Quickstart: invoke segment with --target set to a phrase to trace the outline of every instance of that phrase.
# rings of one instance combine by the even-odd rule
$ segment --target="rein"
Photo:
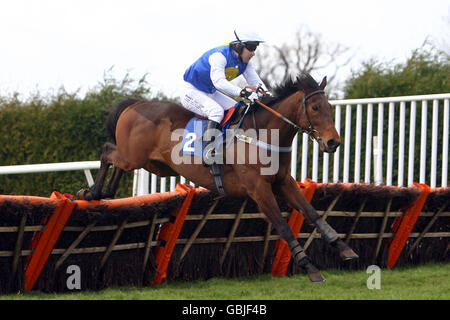
[[[317,133],[317,138],[314,139],[319,143],[324,142],[320,135],[318,131],[314,129],[310,121],[307,109],[306,102],[308,99],[317,94],[325,94],[324,90],[317,90],[307,95],[303,95],[302,102],[305,116],[308,126],[307,130],[297,125],[287,118],[275,110],[264,104],[258,100],[255,100],[255,102],[265,109],[284,121],[292,126],[296,129],[305,133],[307,133],[311,140],[314,140],[313,132]],[[266,93],[264,89],[260,85],[256,88],[251,86],[246,86],[246,88],[250,88],[256,92],[260,92],[265,95]],[[291,152],[291,147],[284,148],[283,146],[276,150],[279,152]],[[275,146],[257,144],[260,147],[264,147],[268,149],[269,147],[273,147]],[[247,140],[240,136],[240,140],[248,143],[252,143]],[[226,93],[222,91],[217,89],[221,93],[230,97],[233,98]],[[245,113],[248,111],[248,106],[247,109]],[[241,120],[243,120],[243,116]]]

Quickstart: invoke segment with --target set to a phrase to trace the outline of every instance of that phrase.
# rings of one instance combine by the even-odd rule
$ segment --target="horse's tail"
[[[108,130],[109,138],[115,143],[116,143],[115,134],[117,122],[120,116],[125,109],[129,106],[139,101],[141,101],[140,100],[132,98],[128,98],[128,99],[118,102],[116,106],[110,110],[108,116],[106,124],[107,132]]]

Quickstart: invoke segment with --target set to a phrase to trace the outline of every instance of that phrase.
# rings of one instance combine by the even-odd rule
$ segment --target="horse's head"
[[[332,115],[332,109],[324,92],[324,89],[328,81],[325,76],[319,85],[317,83],[310,75],[303,73],[297,80],[299,84],[299,88],[302,94],[302,104],[298,113],[297,123],[301,128],[318,142],[321,150],[324,152],[331,153],[335,152],[341,141],[340,137],[335,127]]]

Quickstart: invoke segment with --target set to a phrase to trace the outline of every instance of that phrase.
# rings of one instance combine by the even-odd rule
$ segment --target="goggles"
[[[247,49],[252,52],[254,52],[258,46],[259,44],[259,42],[253,41],[248,41],[250,42],[245,42],[244,44]]]

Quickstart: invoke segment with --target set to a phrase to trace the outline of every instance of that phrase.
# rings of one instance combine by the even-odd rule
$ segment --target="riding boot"
[[[203,136],[203,140],[206,143],[203,154],[203,164],[205,167],[209,166],[214,163],[213,162],[213,158],[215,154],[215,129],[220,131],[220,125],[218,122],[211,120],[208,119],[206,125],[205,130]]]

